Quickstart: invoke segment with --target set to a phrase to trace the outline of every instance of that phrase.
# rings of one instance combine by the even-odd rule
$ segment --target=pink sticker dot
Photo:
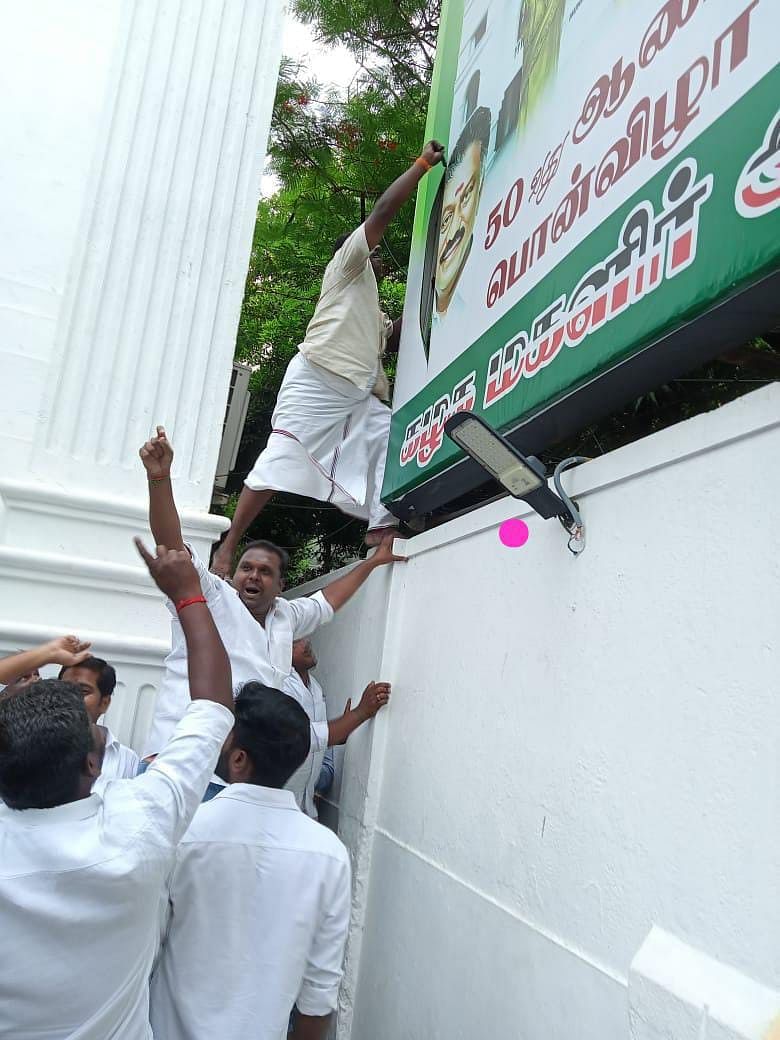
[[[505,520],[499,527],[499,538],[503,545],[507,547],[514,548],[521,547],[526,544],[530,534],[528,526],[522,519],[516,518]]]

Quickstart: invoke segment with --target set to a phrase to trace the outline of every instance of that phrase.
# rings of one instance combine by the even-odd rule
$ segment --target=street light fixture
[[[584,549],[584,525],[576,505],[563,490],[559,482],[560,473],[570,466],[587,460],[582,457],[573,457],[565,460],[556,467],[554,479],[558,495],[547,485],[547,470],[540,460],[533,456],[525,456],[504,437],[479,416],[469,412],[460,412],[451,416],[445,424],[445,432],[453,441],[499,483],[513,497],[523,500],[544,519],[557,517],[570,535],[569,548],[576,555]]]

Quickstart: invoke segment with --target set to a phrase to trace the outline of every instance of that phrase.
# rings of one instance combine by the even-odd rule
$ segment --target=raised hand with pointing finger
[[[139,455],[146,471],[149,491],[149,513],[150,525],[155,542],[170,549],[184,549],[184,545],[180,521],[173,496],[171,480],[171,469],[174,456],[173,448],[163,426],[157,425],[156,434],[146,441],[139,451]]]
[[[147,477],[150,481],[155,480],[163,480],[170,477],[174,453],[163,426],[157,425],[156,430],[156,435],[149,439],[139,450],[139,454],[147,473]]]

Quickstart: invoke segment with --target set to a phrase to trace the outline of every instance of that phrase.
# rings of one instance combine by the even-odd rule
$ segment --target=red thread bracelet
[[[426,173],[432,169],[432,165],[422,156],[420,156],[415,159],[415,165],[419,165],[423,168]]]
[[[180,601],[175,604],[175,609],[178,614],[185,608],[191,605],[200,603],[205,604],[207,603],[206,599],[203,595],[186,599]]]

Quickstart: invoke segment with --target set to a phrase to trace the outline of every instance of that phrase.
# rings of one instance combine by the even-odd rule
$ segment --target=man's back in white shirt
[[[298,810],[292,792],[235,782],[200,808],[179,847],[170,885],[170,918],[161,956],[152,984],[151,1011],[154,1033],[165,1040],[283,1040],[293,1004],[305,1015],[326,1016],[336,1007],[350,912],[350,867],[346,849],[332,832],[311,820]]]
[[[208,700],[192,701],[169,744],[146,773],[136,779],[109,781],[98,793],[48,809],[12,810],[0,804],[0,929],[6,954],[0,974],[0,1039],[17,1040],[151,1040],[148,1016],[148,977],[156,947],[161,892],[173,862],[176,846],[196,810],[234,718],[227,708]]]

